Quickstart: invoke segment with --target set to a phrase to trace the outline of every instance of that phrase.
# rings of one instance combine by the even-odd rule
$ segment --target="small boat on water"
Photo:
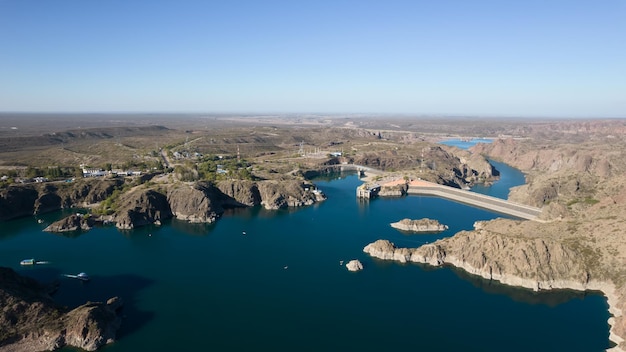
[[[49,262],[47,261],[37,261],[33,258],[29,258],[31,259],[25,259],[20,262],[20,265],[26,266],[30,265],[49,264]]]
[[[88,275],[86,273],[82,272],[76,275],[66,274],[64,274],[64,276],[69,278],[76,279],[84,281],[89,281],[90,279]]]

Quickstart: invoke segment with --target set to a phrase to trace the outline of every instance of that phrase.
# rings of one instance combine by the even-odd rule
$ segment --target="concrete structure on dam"
[[[522,219],[533,220],[538,221],[538,217],[541,213],[541,209],[536,207],[521,204],[498,198],[477,193],[448,186],[438,184],[421,180],[413,180],[409,182],[402,180],[398,180],[375,186],[382,187],[396,186],[400,184],[408,184],[406,194],[434,196],[490,210]],[[371,186],[362,188],[361,193],[368,193],[368,196],[361,195],[357,189],[357,197],[370,198],[375,194],[368,192]],[[380,189],[379,187],[375,193],[377,194]]]

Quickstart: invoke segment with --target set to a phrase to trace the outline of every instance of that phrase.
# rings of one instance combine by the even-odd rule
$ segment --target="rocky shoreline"
[[[375,258],[398,261],[403,263],[412,262],[440,266],[448,264],[489,280],[495,280],[507,285],[527,288],[532,290],[569,289],[581,291],[591,290],[602,292],[607,299],[611,316],[608,321],[610,328],[609,339],[617,345],[609,350],[615,352],[624,351],[623,346],[626,321],[622,311],[626,308],[626,297],[611,280],[592,279],[590,273],[576,263],[576,259],[556,244],[552,243],[530,243],[514,249],[506,243],[490,237],[473,247],[478,249],[485,241],[496,242],[495,246],[503,253],[497,258],[491,258],[493,253],[479,250],[467,251],[467,242],[473,233],[465,231],[452,237],[416,248],[399,248],[387,240],[378,240],[364,247],[364,252]],[[504,258],[511,255],[511,249],[526,257],[526,266],[515,263],[517,257],[508,262]],[[545,249],[543,254],[540,250],[534,253],[529,248],[536,247]],[[552,250],[556,257],[567,259],[550,259]],[[458,246],[462,241],[464,245]],[[526,270],[520,271],[525,266]],[[531,266],[534,270],[528,270]]]
[[[0,221],[25,216],[74,207],[84,207],[95,208],[111,199],[116,197],[111,215],[101,215],[85,216],[75,214],[56,222],[44,230],[52,232],[88,231],[94,224],[111,222],[120,230],[128,230],[147,225],[156,224],[173,217],[191,222],[211,223],[216,221],[227,208],[260,206],[272,210],[289,207],[308,206],[326,199],[325,195],[309,182],[294,180],[275,181],[271,180],[259,181],[231,180],[215,184],[207,182],[175,182],[150,185],[137,185],[123,192],[119,192],[124,183],[119,180],[101,179],[103,180],[82,180],[73,184],[12,186],[0,191]],[[115,192],[120,193],[114,197]]]

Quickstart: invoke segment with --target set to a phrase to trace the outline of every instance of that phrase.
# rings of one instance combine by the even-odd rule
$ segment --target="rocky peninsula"
[[[60,220],[54,222],[45,228],[43,231],[57,233],[79,231],[89,231],[97,222],[94,218],[90,216],[77,213],[78,214],[73,214]]]
[[[122,306],[122,301],[116,297],[110,299],[106,302],[89,302],[73,309],[69,309],[56,305],[50,295],[55,290],[55,285],[45,286],[30,278],[19,275],[9,268],[0,267],[0,304],[3,308],[0,312],[0,350],[7,352],[40,351],[51,351],[67,346],[75,347],[89,351],[93,351],[105,345],[115,341],[117,331],[121,324],[120,310]]]
[[[519,235],[526,232],[528,226],[541,226],[533,222],[500,219],[494,221],[477,223],[474,231],[462,231],[451,237],[415,248],[399,248],[387,240],[378,240],[365,246],[364,251],[373,257],[385,260],[395,260],[403,263],[412,262],[428,264],[434,266],[451,265],[490,280],[496,280],[504,284],[538,290],[563,289],[602,291],[608,300],[609,310],[612,316],[608,322],[610,326],[610,340],[619,345],[613,349],[621,352],[626,323],[623,312],[626,308],[623,284],[623,278],[608,277],[605,268],[601,267],[596,259],[580,254],[588,250],[583,243],[575,241],[560,241],[553,238],[543,238],[537,234],[530,236]],[[508,235],[499,231],[504,228],[509,229]]]
[[[441,232],[447,230],[448,226],[440,223],[436,220],[426,218],[414,220],[406,218],[397,222],[391,223],[390,226],[403,231],[419,233],[432,233]]]

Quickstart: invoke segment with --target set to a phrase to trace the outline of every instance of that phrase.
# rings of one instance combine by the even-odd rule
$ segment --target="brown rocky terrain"
[[[110,196],[116,188],[121,186],[124,181],[115,179],[81,179],[71,183],[62,182],[41,184],[37,183],[10,186],[0,190],[0,221],[25,216],[43,213],[65,208],[80,207],[86,207],[104,200]]]
[[[127,230],[151,224],[159,224],[164,220],[174,217],[192,222],[204,222],[208,223],[216,221],[226,208],[257,206],[261,205],[267,209],[275,209],[310,205],[326,199],[322,193],[315,191],[315,186],[309,182],[294,180],[273,181],[269,180],[259,181],[234,180],[222,181],[216,184],[208,182],[176,182],[161,184],[135,186],[118,194],[112,205],[113,213],[109,215],[93,216],[71,215],[52,224],[45,229],[50,232],[62,232],[82,230],[88,230],[96,223],[107,221],[114,222],[119,229]],[[122,188],[123,182],[104,179],[93,179],[86,183],[78,182],[73,185],[79,190],[72,190],[70,185],[66,185],[56,194],[57,188],[49,187],[38,188],[30,185],[8,187],[0,197],[0,213],[5,213],[12,217],[36,213],[38,201],[44,196],[62,200],[54,203],[47,209],[52,210],[62,209],[64,204],[97,208],[99,203],[107,199],[102,197],[107,194],[111,197]],[[23,203],[18,203],[23,208],[19,213],[15,213],[15,204],[21,199]],[[30,196],[27,202],[23,202],[25,189]],[[98,202],[91,203],[92,199]]]
[[[173,214],[170,205],[166,196],[153,190],[135,189],[124,194],[119,202],[117,211],[112,216],[111,221],[115,222],[117,228],[127,230],[155,223],[159,223],[163,220],[171,218]]]
[[[93,217],[89,216],[85,216],[81,214],[73,214],[69,216],[55,222],[46,227],[43,231],[59,233],[63,232],[82,231],[88,231],[95,225],[96,221]]]
[[[32,279],[18,275],[12,269],[0,267],[0,335],[0,350],[7,352],[44,351],[54,350],[67,346],[73,346],[89,351],[93,351],[106,344],[114,342],[116,333],[122,321],[118,313],[123,303],[117,298],[113,298],[105,303],[98,303],[90,302],[70,310],[56,305],[50,296],[51,287],[44,286]]]

